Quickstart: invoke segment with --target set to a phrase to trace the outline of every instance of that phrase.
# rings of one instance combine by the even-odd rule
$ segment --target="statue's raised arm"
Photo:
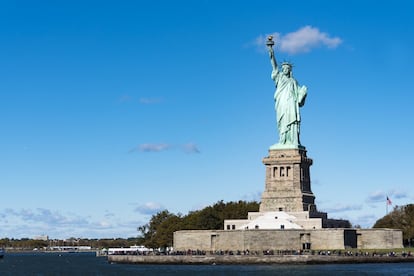
[[[274,52],[273,47],[274,44],[273,37],[271,34],[270,36],[268,36],[266,44],[268,48],[269,52],[269,54],[272,66],[274,71],[276,71],[278,70],[277,63]]]

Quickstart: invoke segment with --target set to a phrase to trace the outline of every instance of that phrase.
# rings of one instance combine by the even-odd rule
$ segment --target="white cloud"
[[[0,230],[0,237],[19,238],[31,238],[38,235],[47,235],[52,238],[84,237],[87,238],[99,238],[128,237],[137,236],[136,227],[143,223],[139,221],[121,222],[117,220],[115,216],[94,220],[88,216],[64,213],[56,210],[52,210],[44,208],[26,209],[12,209],[8,208],[0,211],[0,219],[2,226]]]
[[[157,213],[165,209],[161,204],[153,202],[147,202],[147,203],[140,205],[139,206],[135,208],[135,211],[141,214],[148,215],[152,215]]]
[[[277,32],[271,34],[269,35],[273,35],[275,43],[275,47],[277,47],[278,51],[293,54],[303,53],[311,51],[313,49],[321,47],[334,48],[338,47],[342,43],[342,39],[338,37],[333,37],[326,33],[321,31],[317,28],[310,26],[304,26],[296,31],[283,35]],[[260,36],[255,40],[255,44],[262,48],[265,45],[268,35],[264,36]]]
[[[367,215],[363,215],[356,218],[353,222],[354,225],[358,225],[357,224],[364,228],[369,228],[373,226],[377,220],[379,218],[372,214],[365,214]]]
[[[196,144],[192,143],[189,143],[181,145],[176,146],[166,143],[144,143],[146,144],[141,144],[129,150],[128,152],[131,153],[138,151],[141,152],[160,152],[169,150],[174,149],[178,149],[184,151],[182,152],[191,153],[200,153],[200,151]]]
[[[144,143],[146,144],[141,144],[129,150],[128,152],[131,153],[138,151],[141,152],[159,152],[168,150],[172,148],[172,146],[168,144],[164,143]]]
[[[138,148],[140,151],[147,152],[158,152],[167,150],[171,148],[172,146],[168,144],[162,143],[158,144],[142,144],[138,146]]]
[[[108,219],[111,218],[115,217],[115,213],[113,213],[107,210],[105,210],[105,212],[104,217]]]
[[[356,204],[350,204],[346,205],[342,204],[339,204],[332,207],[325,208],[324,211],[328,212],[329,213],[336,213],[349,211],[360,210],[362,209],[362,205]]]
[[[138,99],[138,103],[145,105],[157,104],[162,102],[164,98],[160,97],[142,97]],[[119,99],[119,102],[122,103],[127,103],[136,102],[137,100],[136,98],[131,96],[127,94],[123,94]]]
[[[2,212],[2,216],[10,218],[11,217],[17,218],[22,220],[26,222],[31,222],[50,225],[61,226],[74,225],[72,224],[80,225],[84,225],[88,224],[88,219],[83,217],[75,216],[65,216],[57,211],[52,211],[48,209],[42,208],[37,208],[33,210],[29,209],[22,209],[18,210],[10,209],[6,209]]]
[[[184,152],[189,153],[200,153],[200,152],[196,144],[192,143],[188,143],[188,144],[181,145],[183,146],[181,147]]]
[[[369,203],[380,202],[385,202],[386,200],[386,195],[384,191],[378,190],[379,191],[375,191],[369,195],[366,201]]]
[[[139,101],[139,103],[144,104],[156,104],[162,102],[162,98],[140,98]]]
[[[395,199],[401,199],[408,198],[409,196],[406,192],[399,190],[398,190],[395,189],[388,192],[387,193],[381,190],[374,191],[374,192],[369,195],[366,201],[366,202],[371,203],[375,203],[382,202],[385,204],[387,196],[388,197],[392,200]]]
[[[123,103],[132,101],[132,97],[126,94],[124,95],[122,95],[119,100],[119,102]]]
[[[393,190],[391,190],[388,194],[388,196],[393,198],[394,199],[399,199],[408,198],[408,193],[404,191],[400,191],[395,189]]]

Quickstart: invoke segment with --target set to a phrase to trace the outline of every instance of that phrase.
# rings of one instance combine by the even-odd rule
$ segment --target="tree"
[[[173,234],[174,232],[182,229],[182,219],[180,216],[174,215],[165,219],[159,226],[156,234],[154,238],[154,242],[153,247],[157,247],[161,248],[170,247],[173,245]]]
[[[167,210],[165,210],[153,215],[149,223],[138,227],[137,229],[140,233],[139,242],[147,247],[154,248],[172,246],[174,232],[180,230],[196,230],[219,229],[223,229],[225,219],[246,219],[248,212],[259,211],[259,203],[254,201],[250,202],[241,201],[224,203],[222,200],[201,210],[190,212],[185,216],[177,215],[171,213]]]
[[[211,206],[206,207],[202,210],[191,212],[183,218],[183,230],[186,229],[203,230],[212,229],[216,230],[219,229],[223,229],[225,219],[245,219],[249,212],[257,212],[259,209],[259,203],[254,201],[248,202],[244,201],[232,202],[225,203],[221,200]]]
[[[138,227],[138,229],[141,233],[141,237],[143,238],[143,245],[152,248],[164,247],[172,245],[172,233],[177,230],[173,230],[178,227],[178,230],[180,225],[179,221],[180,217],[176,215],[171,213],[167,210],[163,210],[152,216],[152,217],[148,224]],[[170,238],[171,242],[168,240]]]
[[[392,212],[380,219],[374,224],[373,228],[384,228],[401,229],[403,232],[403,238],[406,245],[412,246],[414,238],[414,204],[410,204],[403,206],[396,206]]]

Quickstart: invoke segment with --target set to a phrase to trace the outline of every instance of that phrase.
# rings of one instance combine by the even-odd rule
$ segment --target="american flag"
[[[388,196],[387,195],[386,202],[387,200],[387,205],[392,205],[392,202]]]

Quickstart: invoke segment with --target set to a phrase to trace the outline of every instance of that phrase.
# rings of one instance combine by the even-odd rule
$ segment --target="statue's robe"
[[[293,77],[287,76],[278,70],[273,70],[272,74],[272,78],[274,81],[276,86],[276,90],[274,95],[278,129],[279,131],[279,144],[291,144],[296,146],[300,145],[299,137],[300,127],[300,116],[299,107],[303,106],[307,95],[307,90],[305,86],[299,86],[298,82]]]

